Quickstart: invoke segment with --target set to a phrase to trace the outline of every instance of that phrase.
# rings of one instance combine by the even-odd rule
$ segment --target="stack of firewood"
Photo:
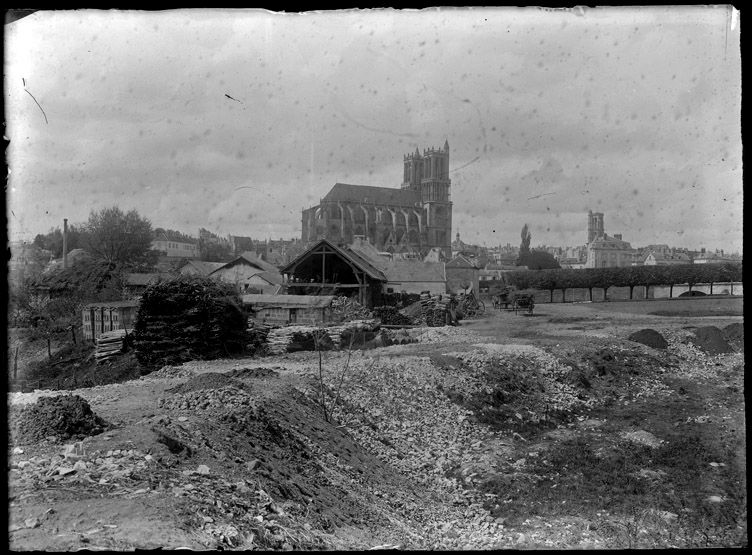
[[[120,354],[123,350],[128,332],[124,329],[120,329],[102,333],[97,340],[96,345],[95,358],[98,364]]]

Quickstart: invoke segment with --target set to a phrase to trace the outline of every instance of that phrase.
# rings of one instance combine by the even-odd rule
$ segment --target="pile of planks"
[[[402,310],[403,314],[412,319],[415,324],[420,325],[427,325],[431,327],[438,327],[446,325],[446,313],[448,312],[451,301],[447,295],[440,295],[421,294],[421,299]]]
[[[362,320],[355,320],[338,325],[328,326],[326,330],[333,343],[336,348],[345,348],[349,345],[342,345],[342,336],[343,332],[369,332],[376,331],[379,327],[378,323],[372,319],[364,319]]]
[[[303,336],[312,338],[314,333],[323,334],[320,338],[322,349],[348,347],[342,344],[342,334],[351,334],[355,332],[376,332],[379,328],[379,323],[372,319],[350,321],[337,325],[324,327],[304,326],[288,326],[270,329],[266,336],[266,348],[268,353],[272,355],[284,354],[289,351],[294,342]]]
[[[120,329],[102,333],[97,340],[96,345],[96,349],[94,355],[98,364],[118,355],[122,352],[127,335],[127,330]]]
[[[286,326],[270,330],[267,336],[267,347],[268,353],[273,355],[282,354],[288,352],[288,348],[292,342],[293,334],[311,334],[319,328],[308,326]]]

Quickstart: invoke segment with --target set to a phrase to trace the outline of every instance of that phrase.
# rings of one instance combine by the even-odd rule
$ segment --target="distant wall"
[[[739,282],[732,283],[714,283],[712,294],[717,295],[724,295],[743,296],[743,283]],[[585,288],[572,288],[565,291],[565,302],[582,302],[590,300],[589,290]],[[608,300],[629,300],[629,287],[608,287]],[[656,299],[669,298],[670,287],[666,286],[650,286],[647,299]],[[536,290],[534,294],[536,303],[551,303],[551,293],[546,290]],[[636,285],[633,289],[632,300],[645,300],[645,287]],[[592,302],[604,302],[604,292],[602,288],[592,288]],[[689,290],[689,286],[686,284],[674,285],[672,299]],[[710,284],[693,285],[692,290],[710,294]],[[553,303],[562,303],[562,290],[554,290],[553,295]]]

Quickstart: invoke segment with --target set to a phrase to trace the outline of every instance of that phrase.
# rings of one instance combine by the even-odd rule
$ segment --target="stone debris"
[[[229,386],[216,389],[198,390],[180,394],[174,394],[169,397],[160,397],[157,402],[157,407],[164,410],[223,410],[252,407],[254,403],[249,394],[242,389],[234,386]]]
[[[635,431],[631,431],[623,432],[619,435],[624,439],[637,444],[644,445],[654,448],[660,447],[664,442],[651,433],[644,430],[639,430]]]

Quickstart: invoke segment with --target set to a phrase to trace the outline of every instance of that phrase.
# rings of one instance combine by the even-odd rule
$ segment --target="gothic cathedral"
[[[418,150],[403,157],[404,167],[403,181],[400,188],[379,187],[336,183],[318,205],[302,211],[302,242],[307,243],[323,238],[338,244],[350,244],[356,236],[366,237],[379,250],[397,253],[414,253],[424,256],[433,248],[438,248],[448,260],[451,256],[452,204],[450,194],[449,163],[449,146],[446,140],[444,147],[425,149],[422,154]]]

